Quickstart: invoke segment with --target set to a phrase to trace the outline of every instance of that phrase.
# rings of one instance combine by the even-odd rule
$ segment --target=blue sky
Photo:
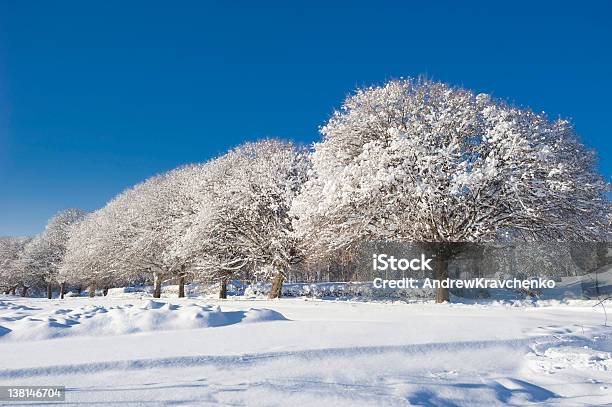
[[[45,2],[0,0],[0,235],[22,235],[40,232],[48,217],[67,206],[95,210],[120,191],[152,175],[185,163],[203,161],[245,141],[271,136],[311,143],[319,138],[318,129],[348,93],[358,86],[381,83],[390,78],[421,75],[495,95],[511,102],[572,120],[587,145],[599,151],[601,171],[609,180],[612,172],[609,126],[612,103],[612,7],[610,2],[434,2],[319,2],[247,2],[63,1]]]

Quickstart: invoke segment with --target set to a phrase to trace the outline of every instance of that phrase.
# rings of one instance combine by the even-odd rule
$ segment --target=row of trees
[[[154,283],[154,296],[160,296],[162,280],[176,279],[179,283],[179,292],[183,296],[185,279],[192,279],[221,282],[223,287],[230,278],[244,278],[251,273],[259,273],[265,278],[280,277],[297,256],[288,212],[293,198],[303,183],[308,163],[306,152],[289,143],[275,140],[265,140],[255,143],[249,143],[205,164],[183,167],[150,179],[122,193],[103,208],[75,225],[60,274],[61,278],[90,287],[123,285],[148,279]]]
[[[438,278],[445,278],[449,261],[460,249],[460,242],[525,241],[606,241],[610,239],[611,204],[605,195],[608,185],[597,172],[595,155],[581,144],[568,121],[551,121],[541,114],[511,106],[490,97],[429,80],[394,80],[382,86],[362,89],[350,96],[322,129],[323,140],[308,150],[288,142],[269,140],[246,144],[206,163],[186,166],[152,178],[121,193],[101,209],[86,215],[80,210],[68,210],[53,217],[42,234],[33,238],[9,238],[1,241],[0,278],[5,289],[30,285],[32,276],[44,283],[96,288],[152,281],[157,298],[163,281],[176,280],[182,297],[186,280],[219,281],[222,294],[228,280],[235,278],[251,279],[256,276],[273,282],[271,297],[280,296],[282,283],[289,270],[297,271],[348,264],[360,245],[369,241],[423,242],[424,247],[436,253]],[[448,300],[448,292],[440,290],[437,301]]]
[[[6,237],[0,238],[0,289],[15,294],[17,288],[21,287],[24,297],[30,287],[40,288],[46,287],[48,299],[52,297],[52,288],[58,281],[59,272],[64,260],[71,230],[74,225],[84,219],[85,211],[78,209],[68,209],[58,213],[49,220],[43,232],[33,237]],[[66,280],[60,280],[60,293],[63,298],[66,288]]]

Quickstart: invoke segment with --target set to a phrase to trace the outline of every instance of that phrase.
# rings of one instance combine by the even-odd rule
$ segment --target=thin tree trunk
[[[52,285],[49,281],[47,284],[47,297],[48,299],[52,299]]]
[[[108,295],[109,288],[108,287],[104,287],[103,291],[103,295],[106,296]]]
[[[95,297],[96,293],[96,286],[93,284],[89,286],[89,297],[91,298]]]
[[[11,292],[12,295],[15,295],[16,293],[17,286],[13,286],[10,292]]]
[[[178,295],[179,298],[184,298],[185,296],[185,277],[186,276],[182,275],[179,277],[178,284],[179,288]]]
[[[273,279],[272,284],[271,290],[269,294],[269,299],[281,298],[282,294],[282,286],[284,279],[284,278],[283,274],[279,272],[275,278]]]
[[[154,290],[153,297],[156,298],[161,298],[161,278],[158,272],[154,273]]]
[[[63,281],[60,285],[60,298],[63,299],[64,299],[65,295],[66,283],[64,282]]]
[[[24,285],[22,288],[22,292],[21,295],[22,297],[26,297],[28,289],[28,287]]]
[[[222,299],[226,299],[227,297],[227,280],[224,276],[220,281],[220,285],[219,298]]]

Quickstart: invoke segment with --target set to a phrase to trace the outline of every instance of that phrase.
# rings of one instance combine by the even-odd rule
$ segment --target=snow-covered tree
[[[222,298],[224,294],[223,288],[230,278],[254,274],[273,281],[272,297],[280,297],[282,284],[287,269],[296,257],[295,244],[290,217],[288,213],[292,201],[305,179],[308,161],[304,151],[289,143],[273,140],[264,140],[253,143],[246,143],[210,163],[212,176],[206,184],[199,209],[195,212],[189,228],[184,238],[177,243],[184,256],[193,259],[193,265],[204,279],[220,281]]]
[[[214,191],[223,181],[229,161],[217,158],[205,163],[185,166],[172,171],[169,176],[174,186],[174,194],[173,215],[167,231],[167,239],[168,245],[164,253],[165,261],[171,265],[172,274],[179,279],[179,296],[184,296],[184,286],[185,278],[204,280],[210,280],[210,263],[212,258],[210,247],[213,242],[211,236],[203,232],[195,224],[202,226],[213,212],[215,197]],[[192,241],[198,232],[202,232],[201,241]]]
[[[604,240],[610,237],[609,221],[610,203],[605,194],[607,185],[595,169],[595,155],[581,144],[570,124],[563,120],[549,120],[545,115],[508,105],[489,96],[425,80],[394,80],[382,86],[363,89],[350,96],[322,129],[323,141],[316,144],[312,157],[313,174],[294,203],[292,213],[296,216],[295,227],[300,237],[308,243],[309,250],[327,252],[349,249],[367,240],[384,240],[433,243],[428,247],[437,253],[437,278],[446,278],[448,261],[461,247],[460,242],[479,242],[503,239],[528,240]],[[448,300],[448,290],[439,290],[437,301]]]
[[[24,285],[24,268],[21,259],[23,255],[24,248],[31,239],[30,237],[0,237],[0,292],[12,293],[14,295],[18,287],[22,287],[22,294],[27,293],[27,286]]]
[[[133,236],[127,243],[128,257],[132,263],[141,268],[145,267],[153,275],[154,287],[154,296],[158,297],[161,292],[161,281],[167,279],[177,279],[179,283],[179,296],[184,296],[184,287],[185,277],[193,271],[192,263],[193,257],[180,250],[176,250],[176,242],[180,242],[194,220],[194,216],[199,212],[210,213],[209,196],[210,186],[217,183],[221,174],[215,171],[216,166],[211,163],[206,163],[181,167],[151,179],[136,187],[126,195],[126,203],[130,208],[127,213],[135,214],[135,218],[128,222],[127,235]]]
[[[96,288],[123,283],[131,283],[143,276],[151,276],[156,287],[155,296],[159,298],[162,278],[169,272],[163,260],[164,247],[163,234],[171,214],[167,212],[168,183],[165,175],[156,176],[121,193],[101,209],[93,213],[74,229],[69,244],[69,248],[62,274],[69,280],[74,281],[79,280],[90,288],[90,295],[94,295]]]
[[[121,254],[123,253],[125,240],[121,230],[116,226],[120,223],[113,208],[105,207],[87,215],[82,221],[75,224],[70,233],[65,256],[59,271],[59,279],[79,288],[89,288],[89,295],[94,297],[97,287],[104,288],[129,282],[127,278],[122,279],[125,268]]]
[[[163,174],[149,179],[142,183],[124,192],[107,206],[111,207],[116,206],[118,213],[118,222],[114,227],[119,229],[123,240],[123,248],[119,258],[127,275],[137,273],[149,275],[154,285],[154,297],[159,298],[161,294],[161,286],[163,281],[170,277],[173,265],[168,263],[165,253],[169,243],[167,239],[169,230],[172,224],[173,212],[174,185],[169,180],[168,174]]]
[[[48,222],[43,232],[35,237],[25,246],[22,261],[29,279],[39,279],[44,281],[47,286],[47,295],[50,299],[52,295],[52,285],[58,282],[58,272],[64,257],[71,227],[76,223],[83,219],[85,212],[80,209],[71,208],[60,212],[53,216]],[[60,295],[63,295],[65,287],[64,281],[59,281],[61,287],[61,291]]]

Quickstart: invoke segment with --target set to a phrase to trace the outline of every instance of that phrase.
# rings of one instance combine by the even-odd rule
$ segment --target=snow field
[[[366,303],[293,299],[274,301],[236,298],[224,301],[209,299],[72,298],[64,300],[25,299],[0,296],[0,325],[5,329],[0,339],[0,385],[67,385],[67,404],[81,402],[117,405],[314,405],[418,405],[443,406],[548,405],[582,406],[612,404],[612,329],[602,326],[604,318],[601,308],[592,308],[593,301],[541,302],[536,307],[517,303],[462,304],[400,303]]]

